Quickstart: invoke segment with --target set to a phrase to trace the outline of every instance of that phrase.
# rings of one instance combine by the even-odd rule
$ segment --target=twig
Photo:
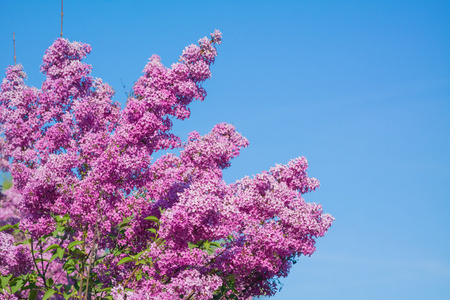
[[[89,286],[90,280],[90,276],[92,269],[92,265],[93,259],[96,255],[97,251],[96,247],[98,246],[95,243],[95,239],[94,242],[94,246],[93,244],[94,250],[93,252],[92,250],[89,258],[88,275],[86,286],[86,290],[85,299],[88,300],[88,296],[90,298]]]
[[[87,276],[88,276],[86,285],[86,289],[85,300],[87,300],[91,298],[90,296],[91,294],[89,290],[90,277],[92,269],[92,265],[94,258],[97,254],[97,246],[96,242],[98,237],[99,237],[98,224],[98,216],[96,219],[95,230],[95,234],[91,251],[89,254],[89,261],[88,272]],[[97,205],[97,213],[99,213],[99,208]]]
[[[83,282],[84,276],[85,262],[86,262],[84,257],[81,262],[80,273],[79,271],[80,278],[80,282],[78,294],[78,299],[82,300],[83,290]],[[86,231],[84,231],[83,236],[82,252],[84,253],[85,252],[86,236],[87,235]]]
[[[30,239],[31,253],[33,262],[39,275],[41,275],[43,279],[44,285],[46,288],[45,276],[41,273],[39,268],[36,262],[36,260],[34,254],[33,244],[33,240],[32,235]]]
[[[185,299],[187,300],[191,299],[192,295],[193,296],[195,292],[196,291],[192,290],[188,297]]]
[[[61,31],[60,36],[62,39],[63,33],[63,0],[61,0]]]
[[[123,286],[125,290],[127,284],[128,284],[129,281],[133,278],[135,274],[141,267],[141,265],[138,265],[136,268],[125,282]]]
[[[15,41],[15,34],[13,31],[13,38],[14,52],[14,65],[16,65],[16,56]]]

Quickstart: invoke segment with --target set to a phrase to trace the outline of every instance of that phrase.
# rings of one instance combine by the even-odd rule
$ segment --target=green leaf
[[[62,248],[58,245],[56,244],[52,244],[54,245],[51,245],[48,247],[46,249],[43,253],[45,253],[49,251],[57,248]]]
[[[221,244],[218,242],[212,242],[209,244],[213,247],[217,248],[221,248]]]
[[[27,239],[23,241],[18,243],[15,243],[15,245],[20,245],[21,244],[25,245],[30,244],[30,239]]]
[[[232,282],[236,281],[235,280],[235,275],[233,274],[229,275],[225,278],[229,281]]]
[[[72,259],[71,259],[67,261],[66,262],[63,267],[64,270],[67,270],[67,268],[72,267],[75,265],[75,261]]]
[[[70,274],[75,271],[75,266],[76,262],[72,259],[71,259],[65,263],[63,267],[63,269],[67,271],[67,274]]]
[[[46,242],[48,237],[52,236],[52,234],[49,234],[45,235],[40,238],[39,237],[40,242],[44,244]]]
[[[44,295],[42,300],[45,300],[49,298],[54,294],[56,293],[56,291],[52,289],[49,289]]]
[[[36,290],[31,290],[29,293],[29,298],[27,299],[31,300],[34,300],[36,298],[38,291]]]
[[[59,232],[63,232],[64,231],[64,227],[58,224],[56,229],[54,230],[52,234],[54,238],[55,237],[57,236]]]
[[[11,293],[15,293],[24,285],[24,281],[20,278],[19,279],[15,278],[11,284],[10,286],[11,288]]]
[[[159,219],[154,216],[149,216],[144,219],[147,220],[148,220],[158,223],[160,222]]]
[[[13,228],[12,225],[8,224],[6,225],[5,225],[0,228],[0,232],[3,231]]]
[[[1,282],[2,289],[3,287],[4,289],[7,285],[9,281],[12,277],[14,275],[10,274],[9,276],[0,276]]]
[[[33,283],[29,283],[31,284],[22,287],[21,291],[34,289],[34,288],[38,287]]]
[[[79,283],[78,281],[75,281],[73,286],[77,292],[78,291],[79,291],[80,288]]]
[[[71,242],[68,246],[68,248],[70,251],[72,247],[73,248],[75,246],[83,243],[83,241],[75,241]]]
[[[140,252],[136,255],[136,258],[140,258],[143,254],[147,252],[147,250],[144,250]]]
[[[57,256],[58,254],[59,259],[62,259],[64,254],[64,249],[60,248],[59,247],[56,251]]]
[[[55,252],[50,259],[49,262],[51,262],[57,258],[58,256],[57,252],[56,254]]]
[[[69,292],[72,286],[73,285],[67,284],[69,285],[64,285],[64,290],[67,292]]]
[[[136,280],[139,281],[142,277],[142,270],[139,270],[136,274]]]
[[[54,279],[51,278],[47,279],[46,284],[47,282],[47,286],[53,286],[53,280]]]
[[[119,265],[129,262],[134,260],[130,257],[126,257],[124,258],[123,258],[119,261],[117,265]]]
[[[76,247],[73,251],[72,249],[72,256],[78,259],[82,259],[85,255],[86,257],[86,253],[85,253],[81,250],[77,248]]]
[[[156,232],[157,232],[155,228],[150,228],[145,230],[149,231],[153,233],[156,234]]]
[[[228,279],[227,285],[230,289],[232,291],[235,293],[238,293],[235,287],[235,275],[230,275],[228,276],[227,277],[227,281]]]
[[[128,226],[131,220],[131,217],[128,217],[123,220],[125,221],[122,221],[119,225],[119,227],[120,229],[126,226]]]

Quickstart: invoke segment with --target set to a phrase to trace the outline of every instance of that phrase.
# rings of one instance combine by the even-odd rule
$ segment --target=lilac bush
[[[41,70],[47,78],[39,89],[25,85],[26,75],[21,65],[9,66],[1,86],[0,101],[0,121],[2,132],[0,144],[0,166],[3,171],[10,171],[14,181],[13,192],[5,192],[2,204],[3,231],[0,235],[2,275],[0,298],[11,299],[15,297],[69,299],[245,299],[260,295],[273,295],[278,289],[276,278],[287,276],[292,265],[300,255],[311,255],[315,250],[315,239],[324,235],[333,222],[333,216],[323,213],[321,205],[304,202],[302,195],[317,188],[320,182],[307,176],[307,160],[302,157],[291,160],[287,165],[278,165],[251,178],[246,177],[232,184],[224,183],[222,172],[249,142],[231,124],[219,123],[206,136],[192,131],[185,142],[171,132],[174,118],[184,120],[190,116],[189,104],[195,100],[204,101],[206,93],[201,84],[212,75],[210,69],[217,55],[216,45],[221,43],[222,35],[217,29],[211,36],[185,48],[178,62],[167,69],[156,54],[152,56],[136,83],[124,109],[112,99],[115,91],[107,84],[90,75],[92,67],[82,61],[91,50],[89,45],[59,38],[45,53]],[[168,154],[153,160],[155,152],[178,148],[180,155]]]

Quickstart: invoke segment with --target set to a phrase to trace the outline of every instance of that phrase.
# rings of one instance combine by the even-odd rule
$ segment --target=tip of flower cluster
[[[188,140],[195,141],[193,140],[198,140],[200,138],[200,134],[196,131],[192,131],[194,132],[190,132],[188,135]]]
[[[219,44],[221,44],[222,38],[222,34],[218,29],[214,29],[216,30],[212,33],[211,34],[211,38],[212,42]]]
[[[24,73],[22,64],[18,63],[19,64],[8,66],[6,70],[7,78],[11,79],[14,78],[20,77],[21,78],[26,78],[27,76],[25,72]]]
[[[45,73],[53,66],[58,65],[60,66],[62,62],[67,61],[78,60],[80,61],[86,57],[90,53],[92,48],[89,44],[78,42],[71,42],[67,39],[63,38],[59,38],[47,49],[43,58],[43,63],[41,66],[41,71]]]
[[[20,71],[24,68],[23,67],[20,63],[17,64],[8,66],[7,70],[8,69],[12,71]]]

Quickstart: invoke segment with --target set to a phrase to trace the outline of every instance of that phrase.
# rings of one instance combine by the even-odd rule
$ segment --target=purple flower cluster
[[[32,262],[31,257],[29,251],[25,245],[14,245],[14,239],[11,235],[1,232],[0,233],[0,276],[7,276],[11,274],[15,276],[28,273],[32,267]]]
[[[0,168],[11,171],[18,194],[9,193],[9,199],[21,199],[21,215],[16,211],[17,201],[11,200],[9,206],[3,206],[1,214],[21,218],[20,228],[36,239],[53,233],[57,225],[54,216],[68,216],[70,231],[67,241],[82,241],[102,260],[91,270],[99,281],[113,288],[110,293],[116,299],[213,299],[221,290],[224,298],[234,294],[241,300],[257,295],[273,295],[277,289],[274,278],[287,276],[293,262],[299,255],[311,255],[315,250],[315,239],[324,235],[333,222],[333,217],[323,213],[321,205],[306,203],[301,195],[314,190],[320,185],[317,179],[307,177],[307,160],[301,157],[250,178],[246,177],[231,185],[224,182],[222,172],[249,142],[229,124],[219,123],[205,136],[193,131],[185,142],[171,132],[173,118],[184,120],[190,116],[189,104],[195,100],[204,100],[206,93],[200,84],[212,76],[210,69],[217,55],[216,45],[221,43],[221,34],[217,29],[211,36],[185,48],[178,62],[167,69],[156,54],[152,56],[136,83],[124,109],[113,100],[114,90],[101,80],[90,75],[92,67],[81,61],[92,50],[89,45],[60,38],[46,51],[41,68],[46,78],[40,89],[27,86],[24,81],[26,76],[21,65],[10,66],[1,85],[0,102],[0,121],[3,137],[0,146]],[[9,272],[25,272],[25,266],[31,268],[23,246],[15,246],[9,236],[0,232],[2,274]],[[134,263],[119,263],[126,255],[115,255],[107,249],[126,249],[130,253],[139,253],[146,263],[136,268]],[[152,156],[156,151],[180,148],[180,155],[168,154],[154,160]],[[124,219],[128,220],[127,226],[121,226]],[[158,222],[148,218],[153,215]]]
[[[20,212],[20,208],[19,206],[22,199],[22,195],[17,190],[14,186],[4,191],[0,195],[0,227],[8,224],[13,225],[19,222],[22,217],[22,213]]]

